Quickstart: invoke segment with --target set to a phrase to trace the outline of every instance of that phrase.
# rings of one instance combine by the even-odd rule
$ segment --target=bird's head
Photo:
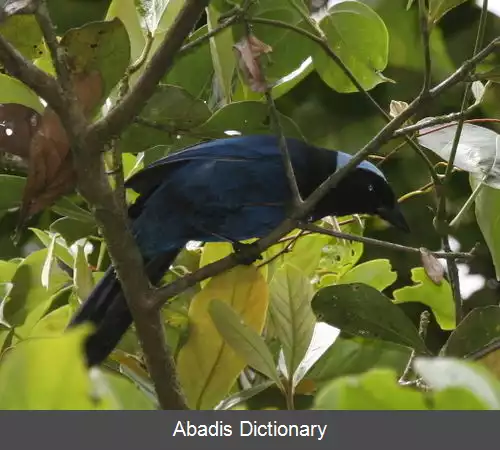
[[[409,233],[409,227],[400,209],[396,196],[384,175],[377,167],[367,161],[363,161],[353,170],[344,177],[339,183],[325,199],[331,209],[333,204],[335,211],[335,215],[365,214],[376,215],[383,219],[395,227]],[[341,168],[351,159],[350,155],[339,152],[337,154],[337,169]]]

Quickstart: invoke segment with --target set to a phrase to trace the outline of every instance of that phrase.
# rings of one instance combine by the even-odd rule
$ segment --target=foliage
[[[294,232],[264,252],[263,259],[250,266],[240,266],[201,283],[174,298],[162,311],[168,346],[175,359],[179,381],[190,409],[268,408],[361,409],[500,409],[498,351],[476,359],[477,353],[500,337],[500,314],[495,297],[500,276],[498,123],[491,126],[464,124],[454,165],[465,173],[453,173],[447,194],[448,216],[459,215],[452,233],[464,248],[481,241],[484,248],[468,266],[495,287],[479,291],[466,308],[465,318],[457,318],[451,279],[432,279],[428,261],[419,261],[419,255],[324,235]],[[90,372],[84,365],[82,343],[89,329],[64,332],[71,317],[110,264],[106,246],[92,212],[77,192],[69,149],[60,120],[26,85],[3,72],[0,76],[0,108],[3,129],[0,150],[0,409],[155,409],[159,404],[134,330],[129,331],[103,368]],[[362,86],[387,110],[391,101],[410,101],[418,94],[424,72],[417,3],[404,0],[340,1],[312,20],[305,2],[297,0],[257,0],[248,11],[254,35],[272,50],[263,54],[261,72],[275,85],[272,91],[284,135],[303,139],[315,145],[355,152],[383,126],[383,119],[319,42],[334,51]],[[275,133],[264,93],[249,89],[248,64],[232,47],[244,37],[245,27],[238,21],[210,39],[202,39],[242,1],[213,0],[185,45],[199,43],[189,51],[183,50],[133,123],[114,143],[122,158],[125,178],[165,155],[204,140],[239,134]],[[53,0],[48,2],[61,44],[69,54],[77,96],[88,118],[104,117],[127,89],[133,88],[182,7],[182,1],[110,1]],[[429,206],[428,172],[422,160],[398,136],[378,150],[387,157],[382,166],[397,191],[404,196],[403,209],[413,227],[413,236],[404,238],[376,219],[360,217],[326,218],[320,225],[362,237],[367,232],[413,249],[439,245]],[[430,0],[428,15],[432,64],[428,76],[437,83],[470,57],[478,24],[476,7],[460,0]],[[54,74],[48,46],[34,16],[14,15],[0,25],[0,33],[38,68]],[[489,57],[473,75],[475,100],[470,103],[478,118],[498,116],[498,61]],[[230,244],[202,244],[185,249],[164,279],[169,282],[230,254]],[[450,158],[457,124],[422,126],[417,138],[433,163]],[[462,90],[458,89],[431,105],[424,120],[460,110]],[[489,16],[488,39],[500,34],[500,20]],[[421,312],[430,309],[432,325],[417,322]],[[270,406],[265,396],[278,389],[280,399]],[[151,51],[131,69],[150,44]],[[18,229],[18,216],[29,225]],[[469,199],[469,178],[475,196]],[[127,191],[129,204],[136,194]],[[104,157],[111,170],[113,158]]]

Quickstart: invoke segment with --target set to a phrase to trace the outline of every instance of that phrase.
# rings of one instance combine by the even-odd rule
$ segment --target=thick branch
[[[95,123],[90,130],[91,137],[102,144],[108,141],[113,137],[120,134],[133,120],[140,112],[154,92],[157,85],[165,74],[172,66],[176,56],[184,41],[191,31],[210,0],[186,0],[185,5],[168,31],[163,42],[149,62],[145,70],[131,91],[103,118]]]
[[[0,34],[0,60],[8,73],[21,81],[33,90],[37,94],[41,97],[60,115],[65,111],[65,106],[63,100],[61,91],[56,80],[45,72],[36,67],[34,64],[27,60]]]

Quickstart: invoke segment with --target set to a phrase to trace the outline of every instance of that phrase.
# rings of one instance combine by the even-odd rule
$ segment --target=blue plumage
[[[129,180],[126,184],[140,195],[129,211],[133,232],[147,266],[147,271],[152,283],[157,283],[180,251],[189,240],[208,242],[226,240],[235,242],[266,235],[287,217],[292,198],[277,139],[273,136],[243,136],[202,143],[159,160]],[[396,199],[382,172],[369,162],[364,161],[321,200],[307,219],[317,220],[327,215],[343,215],[357,213],[377,214],[403,229],[408,228],[397,206]],[[132,321],[120,287],[111,267],[72,321],[72,326],[90,319],[97,327],[97,332],[88,340],[86,348],[87,361],[91,365],[100,363],[116,345]],[[301,195],[305,198],[331,174],[351,160],[350,154],[317,148],[295,139],[288,139],[287,143]]]

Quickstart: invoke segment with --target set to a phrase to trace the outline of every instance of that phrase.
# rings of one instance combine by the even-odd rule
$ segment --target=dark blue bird
[[[292,198],[276,137],[257,135],[215,140],[197,145],[159,160],[134,176],[127,182],[127,186],[140,194],[129,210],[133,233],[142,254],[151,283],[158,283],[188,241],[214,242],[224,240],[234,242],[265,236],[286,218]],[[315,221],[327,216],[338,216],[360,213],[377,215],[399,228],[407,231],[408,227],[399,207],[395,196],[381,171],[369,162],[362,162],[319,202],[307,220]],[[113,268],[110,268],[75,315],[70,326],[89,321],[97,328],[86,342],[85,350],[88,366],[100,364],[114,348],[132,323],[132,318]],[[328,176],[347,163],[352,156],[341,152],[317,148],[295,139],[286,139],[301,197],[307,198]]]

